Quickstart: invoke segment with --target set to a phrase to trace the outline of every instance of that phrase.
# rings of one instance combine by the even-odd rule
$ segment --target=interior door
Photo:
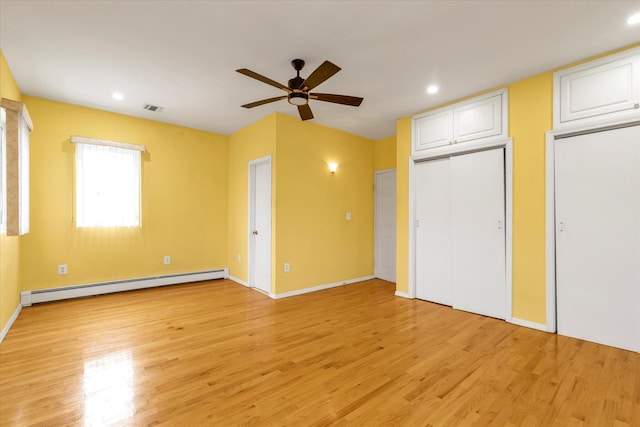
[[[557,314],[558,333],[564,335],[640,352],[640,125],[560,139],[555,142],[556,270]]]
[[[395,271],[396,263],[395,257],[396,247],[396,170],[392,170],[376,173],[375,178],[375,257],[374,270],[376,277],[395,283],[396,277]]]
[[[453,305],[452,280],[451,238],[451,215],[450,158],[445,158],[417,164],[415,168],[416,212],[416,297],[422,299],[446,305]]]
[[[268,159],[250,164],[250,193],[251,197],[250,228],[251,248],[252,258],[250,262],[250,285],[267,293],[271,292],[271,161]]]
[[[505,217],[504,149],[495,149],[451,157],[451,228],[452,232],[451,249],[453,263],[452,278],[454,285],[454,308],[503,319],[505,318],[505,307],[506,283],[505,270],[506,256],[504,223]]]

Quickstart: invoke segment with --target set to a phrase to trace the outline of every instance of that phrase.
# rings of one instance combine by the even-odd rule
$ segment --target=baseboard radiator
[[[112,281],[66,287],[54,288],[21,292],[21,304],[23,307],[38,303],[55,301],[90,296],[141,289],[186,283],[218,279],[225,279],[229,277],[229,271],[227,267],[223,269],[213,270],[167,275]]]

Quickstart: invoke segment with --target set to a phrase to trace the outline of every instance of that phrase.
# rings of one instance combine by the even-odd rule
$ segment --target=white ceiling
[[[296,74],[289,62],[296,57],[308,62],[301,75],[306,78],[325,58],[343,68],[315,91],[365,97],[360,108],[311,101],[315,122],[374,139],[395,135],[395,119],[465,96],[640,41],[640,26],[626,26],[627,17],[640,11],[640,1],[549,1],[543,0],[479,1],[150,1],[66,1],[0,0],[0,46],[24,94],[83,105],[224,134],[229,134],[275,111],[297,116],[297,109],[283,100],[249,110],[239,105],[285,93],[233,71],[239,68],[248,68],[284,84]],[[160,114],[141,109],[145,102],[167,108]],[[434,83],[441,87],[439,94],[427,96],[425,86]],[[125,99],[119,102],[110,98],[113,91],[123,92]]]

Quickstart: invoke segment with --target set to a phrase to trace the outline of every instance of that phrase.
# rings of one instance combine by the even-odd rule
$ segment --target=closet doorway
[[[554,145],[555,157],[555,247],[557,318],[557,330],[560,334],[634,351],[640,351],[640,125],[602,130],[570,136],[556,136]]]
[[[505,148],[494,148],[486,150],[419,162],[414,165],[415,211],[415,285],[417,298],[452,306],[458,309],[502,319],[508,318],[506,298],[507,284],[506,273]]]

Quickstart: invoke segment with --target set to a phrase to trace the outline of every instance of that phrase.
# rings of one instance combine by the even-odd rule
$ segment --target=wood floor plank
[[[426,302],[394,297],[394,285],[377,279],[277,301],[226,279],[37,305],[24,308],[0,347],[0,426],[157,425],[345,426],[350,425],[435,426],[640,426],[640,354],[524,328],[493,319]]]

